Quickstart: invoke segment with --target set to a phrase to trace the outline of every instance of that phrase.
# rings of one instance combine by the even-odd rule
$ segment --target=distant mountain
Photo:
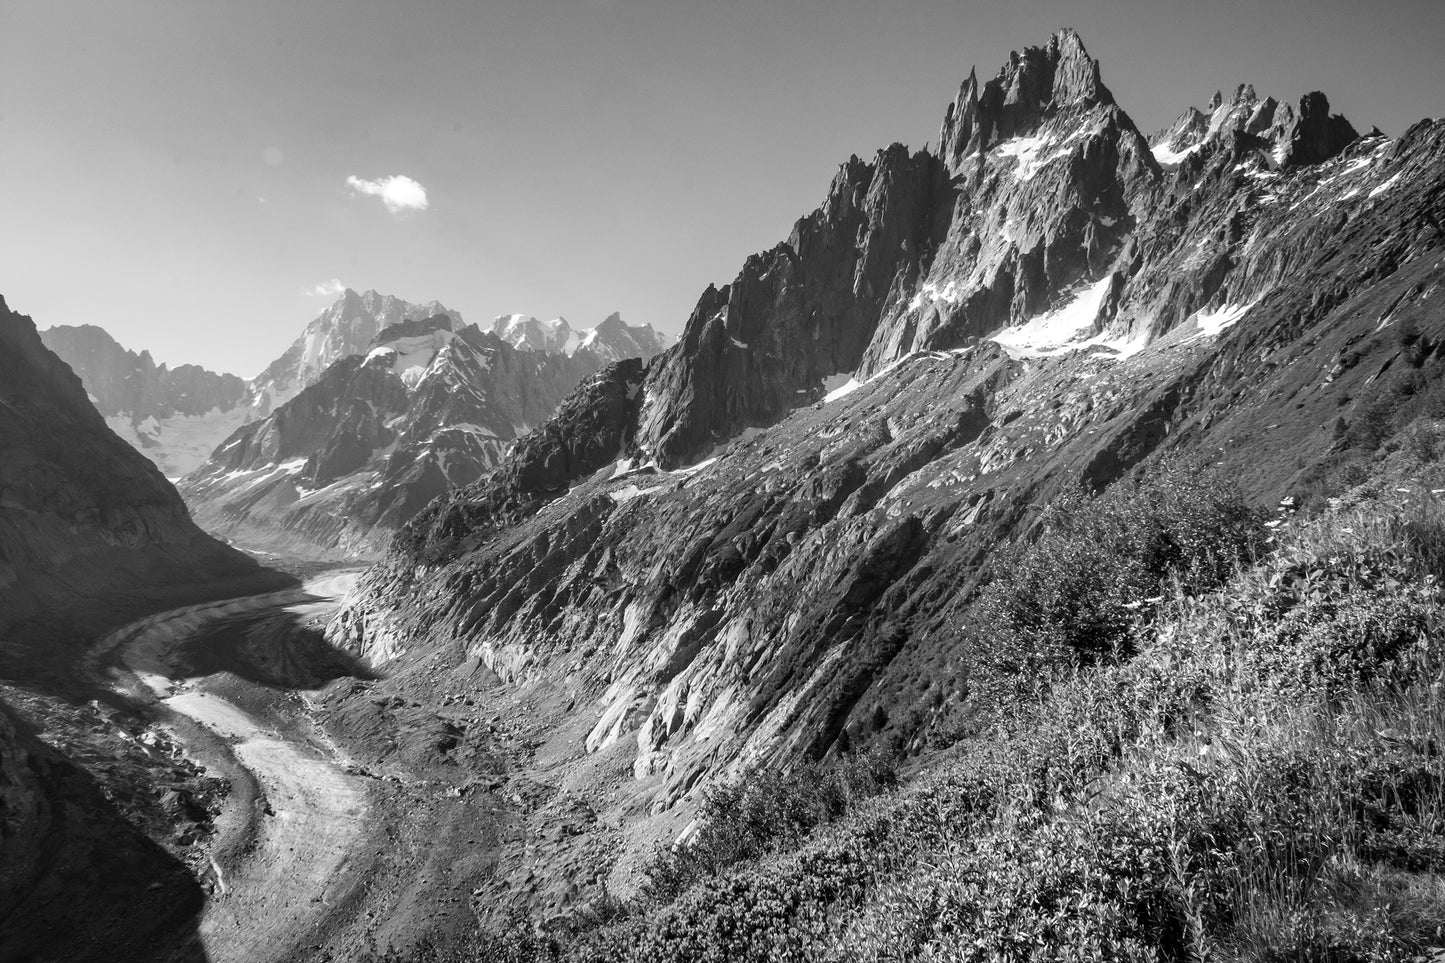
[[[41,340],[79,375],[90,398],[114,432],[153,460],[167,477],[177,478],[203,464],[216,444],[245,421],[247,383],[233,374],[219,374],[189,363],[172,369],[155,363],[148,350],[137,353],[122,347],[107,331],[94,325],[56,326],[40,332]]]
[[[631,325],[624,322],[618,313],[613,313],[594,328],[574,330],[563,317],[541,322],[535,317],[520,314],[502,315],[493,319],[491,331],[518,350],[552,351],[571,355],[585,348],[607,361],[636,358],[648,361],[667,347],[667,337],[647,324]]]
[[[461,315],[435,301],[417,304],[371,290],[360,293],[348,288],[337,301],[309,324],[293,344],[247,386],[248,421],[263,417],[316,381],[331,364],[348,355],[363,353],[382,330],[403,321],[424,319],[439,315],[447,316],[457,327],[463,323]]]
[[[549,351],[521,351],[473,325],[457,328],[449,314],[389,324],[360,352],[342,357],[292,399],[227,438],[204,468],[183,480],[180,488],[202,525],[253,547],[297,555],[369,557],[383,549],[393,533],[433,497],[474,481],[499,462],[513,441],[547,419],[579,381],[596,371],[604,360],[587,348],[570,355]]]

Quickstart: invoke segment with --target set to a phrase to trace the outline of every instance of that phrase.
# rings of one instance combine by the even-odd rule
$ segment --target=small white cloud
[[[309,296],[322,297],[335,297],[341,295],[347,289],[342,281],[337,278],[333,278],[307,289],[305,293]]]
[[[404,175],[391,175],[375,180],[364,179],[353,175],[347,177],[346,184],[356,193],[379,197],[389,212],[397,214],[413,211],[424,211],[428,209],[428,200],[426,191],[420,183]]]

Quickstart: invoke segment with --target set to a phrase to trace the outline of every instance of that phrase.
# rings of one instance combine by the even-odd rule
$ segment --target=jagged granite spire
[[[1231,101],[1226,102],[1218,91],[1211,99],[1206,113],[1190,107],[1170,126],[1156,133],[1150,140],[1156,161],[1167,167],[1175,166],[1192,154],[1210,144],[1231,141],[1243,135],[1258,140],[1271,157],[1275,167],[1297,166],[1321,163],[1337,155],[1358,138],[1358,133],[1345,117],[1330,114],[1328,100],[1322,92],[1312,92],[1301,99],[1298,110],[1281,104],[1272,97],[1259,98],[1252,84],[1239,84]]]
[[[1331,159],[1360,136],[1349,121],[1341,115],[1330,113],[1330,104],[1325,94],[1316,90],[1300,99],[1298,114],[1287,106],[1280,112],[1271,132],[1272,138],[1276,143],[1276,157],[1283,166],[1314,164]]]
[[[1076,31],[1066,28],[1055,34],[1045,46],[1014,51],[996,76],[979,88],[975,70],[971,69],[968,79],[961,85],[958,98],[948,106],[940,133],[940,154],[951,170],[960,160],[999,141],[1032,131],[1044,117],[1075,106],[1084,108],[1113,103],[1112,95],[1102,82],[1098,63],[1090,57]]]

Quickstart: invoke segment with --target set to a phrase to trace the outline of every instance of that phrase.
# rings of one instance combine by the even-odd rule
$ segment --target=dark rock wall
[[[255,567],[251,561],[204,535],[192,522],[178,494],[152,463],[109,431],[74,372],[43,344],[31,319],[10,311],[0,298],[0,634],[22,620],[71,604],[78,598],[97,598],[174,578],[187,582]]]

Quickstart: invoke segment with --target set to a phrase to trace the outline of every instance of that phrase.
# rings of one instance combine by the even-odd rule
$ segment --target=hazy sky
[[[1243,80],[1284,100],[1319,88],[1363,130],[1375,124],[1394,136],[1420,117],[1445,115],[1445,3],[1440,0],[1158,0],[885,2],[758,0],[474,0],[381,3],[368,0],[0,0],[0,293],[39,324],[94,323],[168,363],[190,362],[253,376],[330,302],[329,282],[421,300],[439,299],[475,322],[516,311],[591,325],[613,310],[676,334],[706,283],[730,281],[748,254],[784,240],[793,221],[819,203],[838,163],[898,140],[917,148],[935,137],[946,105],[971,66],[991,77],[1013,48],[1042,43],[1061,25],[1078,29],[1119,101],[1146,133]]]

